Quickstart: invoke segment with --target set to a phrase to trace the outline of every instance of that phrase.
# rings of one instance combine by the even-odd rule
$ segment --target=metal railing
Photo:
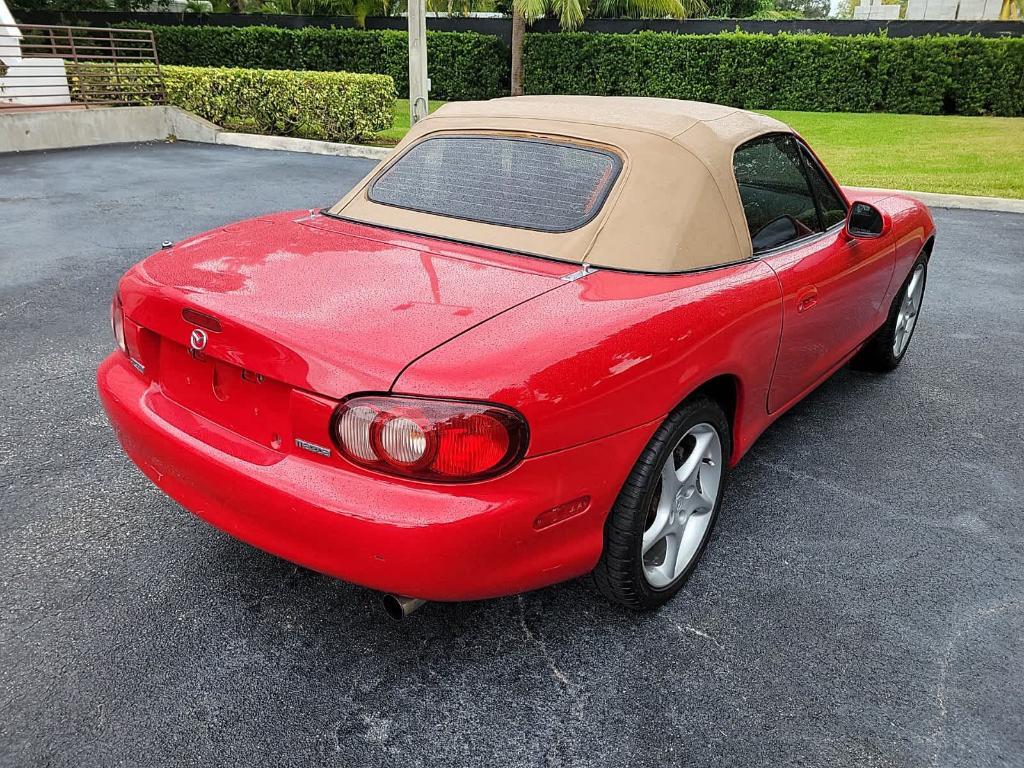
[[[166,94],[152,31],[98,27],[51,26],[26,24],[15,27],[0,25],[0,109],[25,108],[62,104],[97,105],[149,105],[166,103]],[[14,28],[20,32],[20,36],[13,34]]]

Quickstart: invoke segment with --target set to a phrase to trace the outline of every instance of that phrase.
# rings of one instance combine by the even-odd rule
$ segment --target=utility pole
[[[426,33],[425,0],[409,0],[408,7],[409,78],[410,124],[414,124],[428,115],[428,95],[430,84],[427,72],[427,56]]]

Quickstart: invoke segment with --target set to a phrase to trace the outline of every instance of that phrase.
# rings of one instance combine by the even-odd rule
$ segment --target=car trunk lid
[[[315,215],[292,213],[245,222],[201,235],[151,255],[123,277],[119,292],[131,328],[129,346],[133,357],[172,400],[227,427],[265,443],[282,434],[293,390],[339,399],[354,392],[387,391],[403,368],[414,359],[496,314],[562,284],[560,278],[578,267],[388,231]]]

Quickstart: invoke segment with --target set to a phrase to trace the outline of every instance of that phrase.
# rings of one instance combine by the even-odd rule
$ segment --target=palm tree
[[[999,18],[1002,20],[1020,20],[1024,19],[1024,0],[1003,0]]]
[[[683,18],[707,11],[707,6],[704,2],[673,4],[667,3],[662,0],[594,0],[590,16],[604,18],[662,18],[666,17]]]
[[[512,38],[511,91],[513,96],[523,95],[523,67],[522,60],[526,26],[535,20],[549,13],[558,17],[560,29],[570,31],[577,29],[583,23],[586,0],[512,0]],[[685,18],[706,9],[705,0],[598,0],[598,7],[603,10],[602,15],[618,15],[636,18]]]
[[[511,75],[511,95],[516,96],[523,95],[523,74],[522,59],[526,26],[550,11],[559,18],[561,30],[574,30],[582,24],[584,17],[582,0],[512,0],[512,52]],[[670,2],[679,0],[665,0]]]

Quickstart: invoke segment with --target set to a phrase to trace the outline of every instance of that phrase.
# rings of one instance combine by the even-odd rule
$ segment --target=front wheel
[[[894,370],[901,362],[908,348],[920,314],[927,274],[927,258],[922,255],[915,264],[892,304],[885,324],[865,345],[854,360],[854,367],[871,371],[885,372]]]
[[[727,464],[731,449],[728,421],[719,405],[706,397],[696,397],[677,409],[656,432],[633,468],[606,522],[604,552],[592,575],[598,590],[612,601],[634,610],[648,610],[660,606],[672,597],[689,578],[707,545],[719,510],[728,472]]]

